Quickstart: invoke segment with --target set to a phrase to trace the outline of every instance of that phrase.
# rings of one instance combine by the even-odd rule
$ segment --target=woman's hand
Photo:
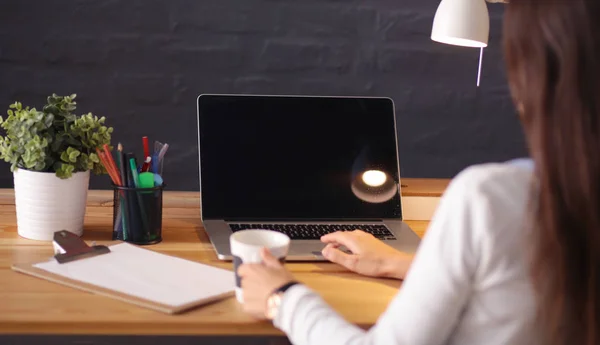
[[[265,314],[267,307],[267,298],[277,289],[293,280],[293,276],[265,247],[261,251],[262,263],[254,264],[242,264],[238,269],[238,273],[241,278],[241,285],[243,292],[243,297],[244,301],[243,306],[246,312],[259,319],[266,319]]]
[[[413,256],[400,252],[377,239],[372,235],[360,230],[345,232],[337,232],[325,235],[320,240],[328,245],[321,251],[325,258],[333,262],[341,265],[352,271],[366,276],[381,277],[400,279],[404,278],[412,260]],[[338,249],[340,246],[344,246],[352,252],[349,254]]]

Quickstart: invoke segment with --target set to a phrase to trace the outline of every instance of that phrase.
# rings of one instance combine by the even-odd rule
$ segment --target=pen
[[[141,218],[143,226],[145,230],[145,234],[149,234],[148,224],[148,220],[147,215],[145,209],[145,204],[138,190],[135,192],[139,206],[139,209],[141,213]],[[135,188],[141,188],[140,184],[136,161],[135,156],[129,159],[132,176]]]
[[[127,186],[130,188],[136,188],[135,183],[133,176],[133,171],[137,172],[137,167],[132,171],[131,165],[130,164],[130,160],[133,159],[135,160],[135,155],[132,153],[128,153],[124,155],[125,161],[124,159],[125,170],[126,168],[127,182]]]
[[[144,154],[143,159],[143,163],[142,167],[141,172],[146,172],[148,171],[150,167],[149,163],[150,153],[149,148],[148,137],[143,135],[142,139],[143,143]]]
[[[119,238],[118,234],[120,229],[123,225],[124,219],[123,221],[122,214],[123,206],[121,202],[119,202],[116,207],[116,218],[114,222],[113,233],[113,240],[115,239],[119,239]],[[121,231],[122,234],[125,231]]]
[[[154,153],[152,157],[151,163],[152,167],[152,171],[156,174],[160,173],[159,172],[159,168],[158,153]]]
[[[141,173],[146,172],[150,172],[151,163],[152,159],[150,156],[148,156],[143,163],[142,167],[140,167],[139,172]]]
[[[123,162],[126,170],[126,181],[128,189],[126,192],[126,198],[128,220],[128,225],[129,235],[133,242],[141,242],[142,238],[141,234],[140,215],[140,206],[134,188],[136,188],[133,176],[134,173],[137,173],[137,169],[131,169],[130,160],[133,159],[135,163],[135,155],[132,153],[128,153],[123,156],[125,158]]]
[[[132,172],[132,177],[134,185],[135,188],[139,188],[139,177],[137,169],[137,165],[135,159],[136,158],[130,158],[129,160],[131,172]]]
[[[157,171],[158,174],[162,174],[162,169],[163,165],[164,157],[169,147],[169,145],[165,143],[161,149],[158,155],[158,166],[160,170],[161,171]]]
[[[160,150],[158,155],[159,161],[163,161],[162,160],[167,151],[169,147],[169,144],[165,143]]]

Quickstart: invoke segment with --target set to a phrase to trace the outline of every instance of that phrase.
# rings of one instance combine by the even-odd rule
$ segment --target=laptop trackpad
[[[321,251],[313,251],[312,254],[317,258],[323,258],[323,256]],[[348,249],[342,246],[343,247],[336,248],[341,251],[347,254],[352,254],[352,252]]]

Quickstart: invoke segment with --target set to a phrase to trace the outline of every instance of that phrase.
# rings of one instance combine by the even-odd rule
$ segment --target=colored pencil
[[[107,144],[104,144],[103,147],[106,157],[108,163],[117,177],[118,184],[116,185],[122,186],[122,182],[118,173],[119,170],[117,168],[112,155],[109,148]]]
[[[116,172],[113,168],[108,161],[108,158],[104,155],[106,154],[98,149],[96,149],[100,160],[102,164],[105,168],[111,179],[115,185],[120,185],[120,180],[117,173]]]

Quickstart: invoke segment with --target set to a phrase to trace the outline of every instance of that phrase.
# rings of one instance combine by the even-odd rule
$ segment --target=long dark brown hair
[[[600,0],[511,0],[506,9],[503,35],[509,81],[514,99],[518,106],[532,157],[536,166],[535,186],[532,201],[533,240],[531,279],[537,298],[539,330],[545,344],[559,345],[600,345]]]

